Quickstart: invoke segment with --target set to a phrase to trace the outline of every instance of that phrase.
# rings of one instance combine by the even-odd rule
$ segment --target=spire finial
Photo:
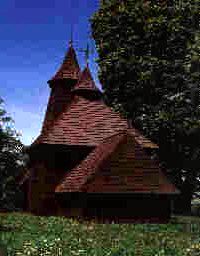
[[[86,66],[87,68],[89,64],[89,60],[90,54],[91,53],[93,52],[90,52],[90,47],[89,49],[89,44],[87,41],[87,45],[86,48],[83,48],[79,49],[79,51],[84,53],[85,57],[84,55],[85,58]]]
[[[89,62],[89,55],[90,53],[89,44],[88,42],[86,48],[85,53],[85,57],[86,65],[88,68]]]
[[[71,23],[71,33],[70,37],[69,46],[72,47],[73,43],[73,25]]]

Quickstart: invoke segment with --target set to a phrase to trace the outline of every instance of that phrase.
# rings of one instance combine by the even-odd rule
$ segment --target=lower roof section
[[[124,131],[117,134],[107,139],[93,150],[81,163],[63,177],[62,181],[58,185],[54,191],[59,193],[66,192],[77,192],[100,193],[151,193],[174,194],[178,194],[179,192],[176,188],[167,178],[159,167],[158,163],[150,158],[141,147],[134,138],[134,136]]]

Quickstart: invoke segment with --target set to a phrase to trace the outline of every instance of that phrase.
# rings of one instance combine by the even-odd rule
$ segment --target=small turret
[[[70,40],[68,50],[64,58],[63,62],[60,67],[56,73],[48,82],[51,88],[52,88],[52,86],[57,84],[60,83],[65,84],[70,87],[74,85],[77,81],[79,79],[80,69],[77,59],[76,53],[73,47],[72,40]]]
[[[91,100],[96,100],[101,99],[102,95],[102,94],[98,88],[96,86],[92,76],[89,67],[87,62],[87,64],[85,68],[81,74],[79,79],[77,83],[73,89],[72,92],[76,94],[77,95],[83,96],[83,97],[88,99]]]
[[[43,123],[42,132],[46,131],[51,126],[54,121],[63,111],[70,102],[71,100],[71,90],[75,85],[77,82],[79,78],[80,72],[80,68],[77,59],[75,51],[72,44],[72,40],[70,40],[69,45],[69,47],[62,64],[57,72],[53,77],[53,78],[48,81],[49,87],[50,85],[51,91],[50,96],[46,112],[44,121]]]

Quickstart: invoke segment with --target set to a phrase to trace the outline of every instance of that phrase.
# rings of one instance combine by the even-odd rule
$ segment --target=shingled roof
[[[98,101],[91,101],[84,98],[80,96],[75,96],[71,103],[61,115],[55,121],[52,126],[47,132],[43,132],[34,142],[32,145],[41,144],[41,143],[48,144],[80,145],[92,146],[96,146],[100,143],[102,143],[104,139],[108,138],[113,135],[118,133],[120,131],[128,129],[127,121],[125,119],[121,118],[119,114],[113,111],[102,102]],[[158,148],[158,146],[153,143],[149,140],[143,137],[136,129],[133,128],[129,131],[134,134],[136,140],[145,147]]]
[[[100,102],[96,101],[90,101],[80,96],[75,96],[69,107],[59,117],[54,123],[47,133],[43,133],[34,144],[37,143],[59,144],[76,145],[82,145],[95,146],[102,142],[103,138],[109,137],[118,132],[125,129],[127,125],[126,121],[120,119],[119,115],[111,111],[110,109]]]
[[[145,193],[155,192],[153,193],[162,193],[166,194],[179,193],[173,184],[170,183],[160,169],[158,164],[151,159],[141,148],[135,140],[132,134],[130,134],[126,131],[123,131],[105,140],[91,152],[85,160],[84,160],[69,173],[67,173],[55,190],[55,192],[122,192]],[[103,174],[106,169],[111,171],[109,173]]]
[[[80,165],[75,167],[71,172],[64,177],[62,181],[56,188],[56,192],[77,191],[78,191],[95,172],[99,168],[100,164],[106,160],[110,154],[114,152],[118,144],[123,141],[124,137],[124,133],[123,131],[109,138],[105,142],[101,144],[92,151],[86,159],[82,161]]]
[[[57,144],[70,146],[89,146],[94,148],[85,159],[71,170],[66,170],[66,174],[54,190],[58,193],[73,192],[127,193],[125,192],[138,193],[156,193],[173,194],[180,193],[176,188],[167,178],[162,170],[161,170],[157,161],[151,159],[150,155],[145,152],[144,148],[158,149],[158,146],[142,135],[139,131],[134,128],[130,128],[126,120],[106,106],[101,98],[88,66],[81,73],[73,46],[70,44],[68,51],[60,68],[53,78],[49,82],[51,88],[52,88],[47,110],[41,133],[37,139],[32,144],[30,148],[39,144]],[[21,184],[30,177],[31,171],[29,170],[25,174],[20,183]]]
[[[64,110],[69,105],[70,105],[71,100],[71,96],[69,91],[67,90],[69,89],[64,86],[56,86],[56,89],[55,87],[53,92],[52,90],[49,99],[49,100],[46,111],[45,116],[42,127],[42,131],[41,132],[42,134],[47,130],[52,127],[52,126],[54,122]]]
[[[81,74],[79,80],[76,85],[75,84],[74,90],[80,89],[95,90],[99,90],[96,87],[95,83],[91,74],[88,64],[87,65]]]
[[[101,98],[94,96],[96,92],[100,92],[97,88],[91,74],[88,64],[87,64],[74,87],[72,89],[72,94],[69,92],[65,92],[65,87],[59,86],[57,91],[52,91],[41,133],[31,146],[39,144],[52,144],[75,145],[96,146],[105,139],[119,132],[120,131],[128,129],[127,120],[123,119],[118,113],[116,113],[106,106]],[[60,70],[66,71],[72,66],[76,66],[78,74],[79,67],[76,58],[75,52],[71,44],[70,46],[67,55]],[[157,148],[159,147],[140,134],[136,129],[132,128],[131,131],[135,137],[139,144],[141,144],[145,147],[152,148]],[[59,77],[59,70],[56,77]],[[88,97],[90,95],[93,97]]]
[[[72,42],[70,42],[69,47],[62,64],[57,72],[51,80],[49,80],[49,82],[60,79],[71,79],[78,80],[79,78],[80,73],[80,69],[76,55],[75,51],[73,47]]]

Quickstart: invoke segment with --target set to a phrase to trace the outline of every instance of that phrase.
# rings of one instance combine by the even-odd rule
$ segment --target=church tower
[[[48,82],[49,86],[51,89],[50,97],[49,100],[42,129],[42,133],[46,131],[50,127],[52,123],[63,111],[71,99],[71,91],[77,82],[79,78],[80,73],[80,69],[77,58],[76,53],[73,47],[72,40],[70,40],[68,50],[60,67],[56,73]]]

